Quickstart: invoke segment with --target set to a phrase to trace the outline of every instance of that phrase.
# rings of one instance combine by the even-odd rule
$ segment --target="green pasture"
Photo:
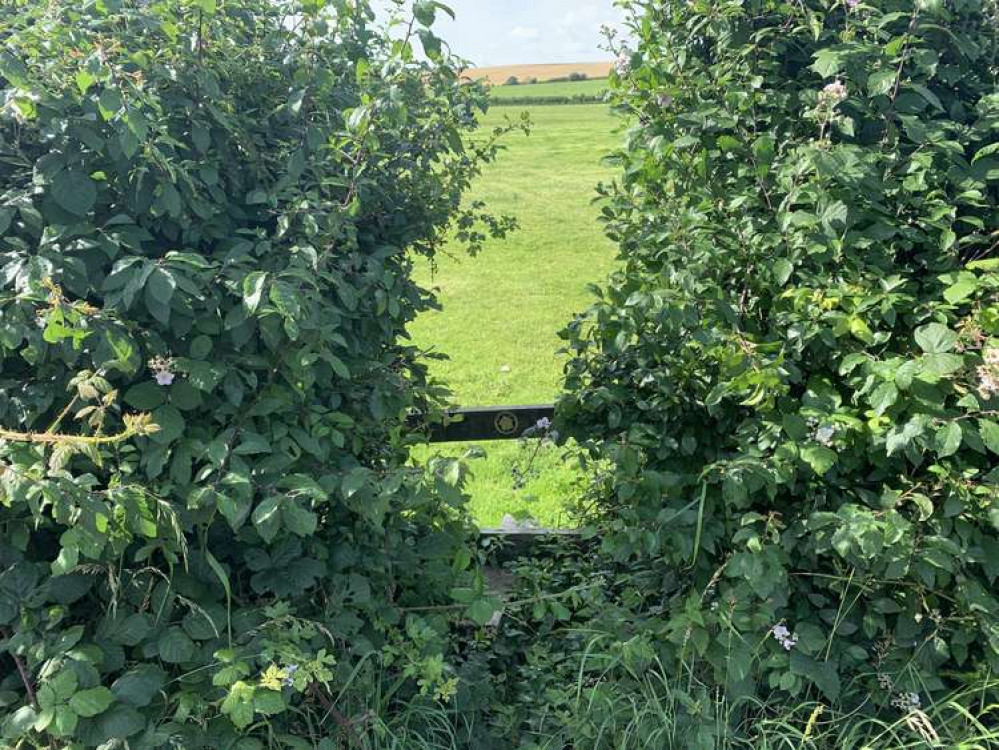
[[[512,98],[574,96],[581,95],[593,96],[600,95],[608,89],[607,79],[589,79],[584,81],[570,82],[546,82],[533,84],[499,85],[491,87],[491,95],[494,101],[502,105],[502,100]]]
[[[605,105],[540,106],[532,113],[533,127],[530,136],[518,134],[507,137],[508,148],[480,179],[471,199],[486,199],[493,211],[516,216],[521,228],[504,241],[492,241],[478,258],[454,255],[440,258],[435,272],[428,264],[419,269],[419,281],[438,288],[444,311],[423,315],[412,328],[418,345],[448,354],[451,360],[434,364],[432,374],[450,385],[458,403],[465,406],[533,404],[553,401],[559,390],[563,363],[557,331],[590,302],[586,284],[603,280],[612,269],[615,252],[597,220],[598,209],[592,202],[597,182],[613,180],[614,171],[601,160],[618,142],[615,119]],[[512,468],[526,466],[532,448],[513,443],[482,443],[488,457],[471,462],[475,477],[470,488],[475,518],[484,526],[498,523],[505,513],[526,513],[547,524],[566,523],[565,501],[577,495],[578,474],[559,448],[550,447],[541,452],[534,464],[536,475],[520,491],[513,489]],[[519,108],[494,108],[483,123],[488,129],[520,114]],[[433,450],[457,456],[469,447],[438,446]]]

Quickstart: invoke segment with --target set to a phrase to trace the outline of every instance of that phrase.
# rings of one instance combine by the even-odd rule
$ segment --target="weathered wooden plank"
[[[523,437],[526,431],[534,427],[542,420],[552,421],[554,415],[554,405],[544,405],[484,407],[460,409],[449,412],[443,424],[428,425],[430,443],[440,443],[507,440],[514,440]],[[543,435],[539,431],[538,438]]]

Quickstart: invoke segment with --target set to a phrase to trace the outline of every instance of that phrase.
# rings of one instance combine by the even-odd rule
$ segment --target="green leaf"
[[[282,505],[282,524],[288,531],[301,537],[308,537],[314,534],[318,526],[318,518],[315,513],[300,506],[296,501],[288,500]]]
[[[182,211],[182,203],[180,194],[174,185],[170,183],[165,182],[160,184],[160,196],[159,203],[164,212],[175,218],[180,218]]]
[[[268,275],[266,272],[257,271],[249,274],[243,279],[243,302],[248,312],[255,312],[259,307],[262,300]]]
[[[263,689],[255,691],[253,702],[253,707],[255,712],[266,716],[270,716],[279,714],[286,710],[287,706],[281,693],[277,691]]]
[[[834,466],[838,459],[837,453],[826,446],[812,445],[801,448],[801,456],[804,461],[809,464],[815,473],[821,476],[825,474]]]
[[[841,683],[838,673],[834,664],[830,662],[820,662],[806,656],[799,651],[795,650],[791,653],[790,666],[792,672],[805,677],[814,683],[822,692],[828,700],[834,702],[838,700],[841,692]]]
[[[78,715],[85,718],[93,717],[107,710],[115,700],[115,695],[107,688],[102,686],[79,691],[73,695],[69,702],[70,708]]]
[[[951,330],[947,326],[937,323],[933,323],[917,329],[915,335],[916,343],[927,353],[944,353],[952,351],[958,342],[958,334]]]
[[[38,720],[38,713],[30,706],[23,706],[11,714],[3,725],[9,738],[16,738],[27,733]]]
[[[76,729],[80,717],[68,706],[62,705],[55,708],[54,720],[47,729],[54,735],[60,737],[69,737]]]
[[[201,122],[193,122],[191,134],[193,144],[198,151],[202,153],[206,153],[210,147],[211,143],[211,133],[209,128]]]
[[[413,10],[416,20],[424,26],[428,27],[434,24],[436,16],[436,3],[431,0],[418,0],[414,4]]]
[[[252,723],[254,714],[255,687],[240,681],[231,686],[228,694],[221,704],[221,711],[227,715],[237,729],[244,729]]]
[[[149,439],[155,443],[167,445],[179,439],[183,434],[186,424],[185,420],[178,409],[170,405],[164,405],[152,411],[153,420],[160,430],[152,434]]]
[[[952,456],[957,453],[963,441],[963,432],[958,422],[950,422],[937,430],[934,442],[937,455],[942,458]]]
[[[238,531],[245,522],[250,513],[251,505],[250,499],[232,495],[228,493],[219,493],[216,499],[218,509],[234,531]]]
[[[112,642],[128,647],[134,647],[141,643],[149,634],[152,629],[148,616],[140,613],[135,613],[115,623],[108,634]]]
[[[889,432],[886,438],[886,448],[888,456],[892,456],[908,447],[915,438],[923,434],[925,429],[924,424],[919,418],[911,418],[903,427],[895,426]]]
[[[941,378],[948,377],[961,370],[964,366],[964,360],[960,355],[952,354],[927,354],[917,359],[918,369],[917,375],[920,380],[937,383]]]
[[[196,409],[203,404],[203,399],[202,392],[197,389],[188,381],[184,379],[174,380],[174,383],[168,387],[160,387],[169,393],[169,398],[170,404],[182,411],[191,411]]]
[[[874,338],[873,333],[866,321],[859,317],[852,317],[849,322],[849,329],[851,334],[859,340],[867,344],[874,344]]]
[[[368,484],[369,474],[367,470],[363,469],[355,469],[344,476],[341,482],[341,489],[345,498],[349,499]]]
[[[59,206],[69,213],[78,216],[85,216],[95,204],[97,195],[96,183],[86,174],[78,171],[62,171],[54,178],[52,186],[52,197]]]
[[[171,627],[164,632],[159,639],[157,644],[160,659],[169,664],[182,664],[192,661],[197,653],[197,648],[194,642],[181,627]]]
[[[990,420],[983,419],[978,421],[979,432],[986,447],[993,453],[999,455],[999,424]]]
[[[90,72],[82,68],[76,72],[74,79],[81,94],[81,95],[85,95],[89,89],[93,86],[96,81],[96,79]]]
[[[825,78],[832,77],[838,73],[842,65],[842,53],[832,48],[826,47],[818,51],[815,55],[815,61],[811,67],[816,73]]]
[[[123,401],[138,410],[147,412],[155,409],[165,403],[168,391],[167,387],[161,386],[151,379],[129,388],[125,393]]]
[[[966,300],[975,294],[978,290],[980,285],[978,279],[970,274],[962,274],[956,283],[953,284],[944,291],[944,296],[947,301],[952,304],[957,304]]]
[[[51,565],[52,574],[57,576],[67,574],[73,570],[77,565],[79,560],[79,550],[75,547],[63,546],[60,551],[56,559]]]
[[[785,259],[778,259],[773,266],[773,271],[775,279],[780,286],[785,286],[790,279],[794,271],[794,267],[792,263]]]
[[[169,323],[171,311],[171,302],[177,286],[176,280],[170,272],[157,266],[150,272],[144,288],[145,292],[144,296],[146,307],[159,322],[165,325]]]
[[[489,623],[495,613],[502,609],[502,603],[494,597],[483,597],[474,601],[465,611],[465,616],[481,627]]]
[[[892,68],[873,72],[868,78],[867,83],[867,88],[869,95],[874,96],[887,94],[893,90],[898,74],[896,68]]]
[[[253,512],[252,520],[255,527],[263,540],[268,543],[272,542],[280,529],[281,521],[281,496],[273,496],[261,502]]]
[[[420,40],[426,55],[431,61],[436,61],[441,58],[442,44],[441,39],[425,28],[419,30],[417,34]]]
[[[111,692],[117,701],[139,708],[147,707],[153,700],[166,683],[168,674],[160,667],[150,664],[140,664],[130,669],[115,680],[111,687]]]
[[[100,94],[99,103],[102,117],[106,120],[112,119],[121,109],[123,105],[123,101],[121,95],[117,89],[111,88],[107,88]]]
[[[894,383],[883,383],[871,394],[870,401],[872,408],[874,409],[875,415],[880,416],[887,412],[897,402],[899,395],[898,389]]]
[[[238,455],[251,455],[262,454],[271,452],[271,444],[264,436],[257,433],[249,432],[243,432],[239,444],[233,452]]]
[[[975,155],[972,161],[973,164],[984,158],[998,154],[999,154],[999,141],[988,145],[978,150]],[[995,262],[999,262],[999,259],[989,259]],[[977,267],[973,265],[969,265],[969,267]]]
[[[87,735],[87,745],[93,747],[103,745],[112,740],[120,741],[137,734],[146,728],[146,719],[133,707],[119,703],[94,719],[94,725]]]

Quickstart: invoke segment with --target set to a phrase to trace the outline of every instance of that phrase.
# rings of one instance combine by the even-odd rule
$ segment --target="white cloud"
[[[536,27],[515,26],[510,32],[509,36],[515,39],[526,40],[532,40],[537,39],[540,35],[540,30]]]

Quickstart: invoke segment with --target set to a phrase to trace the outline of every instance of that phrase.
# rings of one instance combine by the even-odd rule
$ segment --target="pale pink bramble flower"
[[[774,626],[771,630],[771,634],[786,651],[792,650],[797,644],[798,640],[798,636],[790,631],[783,623]]]
[[[833,445],[834,439],[836,435],[837,431],[836,427],[829,425],[825,425],[815,430],[813,437],[816,441],[823,445],[828,447]]]
[[[174,362],[173,358],[168,358],[157,356],[150,360],[148,365],[153,374],[156,383],[161,386],[168,386],[172,385],[177,375],[173,372]]]
[[[837,80],[826,85],[820,94],[820,101],[834,105],[846,99],[849,94],[845,85],[842,81]]]
[[[977,372],[979,379],[979,392],[983,399],[989,399],[998,394],[999,394],[999,368],[983,366],[978,368]]]

